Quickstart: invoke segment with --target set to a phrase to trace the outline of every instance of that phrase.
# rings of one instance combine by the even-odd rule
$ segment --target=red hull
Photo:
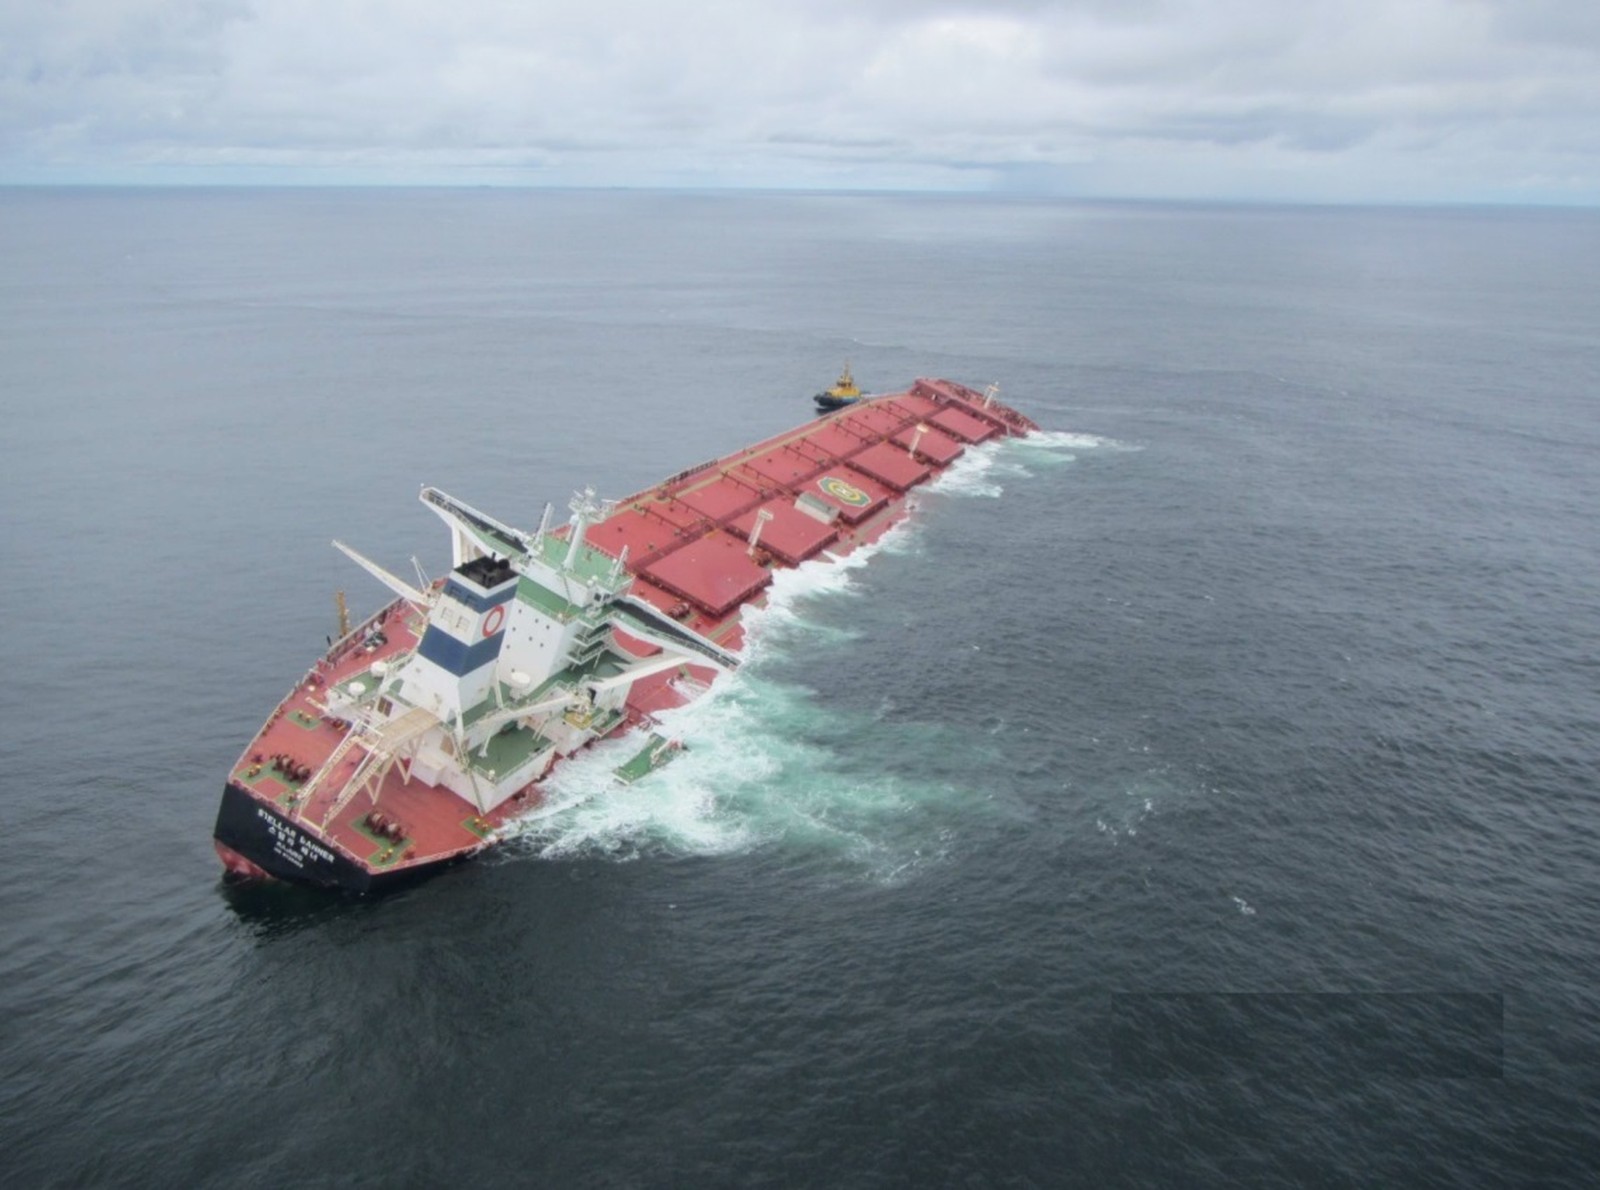
[[[272,877],[268,872],[220,840],[214,838],[214,846],[224,866],[226,878],[245,880],[264,880]]]

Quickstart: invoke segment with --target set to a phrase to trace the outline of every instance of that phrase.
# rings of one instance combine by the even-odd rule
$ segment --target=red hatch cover
[[[690,528],[696,527],[702,519],[701,515],[694,509],[676,498],[666,495],[654,495],[638,502],[636,506],[645,513],[656,516],[679,527]]]
[[[932,423],[965,442],[972,443],[983,442],[998,433],[998,426],[962,410],[951,407],[944,410],[930,419]]]
[[[647,556],[680,544],[695,531],[678,527],[675,521],[648,514],[639,506],[630,506],[589,527],[586,534],[586,542],[616,558],[626,546],[631,564]],[[704,520],[696,514],[696,520]]]
[[[746,460],[743,466],[763,479],[769,487],[794,487],[816,471],[820,463],[807,455],[797,445],[787,445],[781,448]]]
[[[832,462],[835,456],[821,445],[813,442],[807,437],[800,437],[792,440],[787,444],[788,448],[803,458],[811,459],[813,463],[812,474],[823,465]]]
[[[904,411],[908,417],[914,417],[925,420],[944,406],[927,396],[913,393],[896,399],[896,406]]]
[[[747,542],[742,538],[715,531],[651,563],[642,573],[653,582],[690,600],[715,617],[721,616],[771,582],[771,573],[753,561],[747,554]]]
[[[891,498],[892,492],[877,481],[850,466],[837,463],[822,472],[805,490],[811,492],[838,509],[842,518],[849,524],[855,525],[880,510]]]
[[[904,425],[911,415],[906,411],[887,403],[875,403],[869,406],[855,410],[846,419],[853,430],[868,437],[880,437],[889,435]]]
[[[916,442],[916,453],[939,467],[946,466],[964,453],[964,447],[950,436],[930,427],[919,433],[914,425],[896,435],[891,441],[907,450]]]
[[[898,491],[904,491],[926,479],[931,471],[928,467],[910,456],[906,448],[883,442],[869,448],[851,459],[852,466],[881,481]]]
[[[764,524],[757,544],[788,565],[796,565],[815,554],[838,537],[834,528],[799,510],[791,498],[781,497],[762,505],[763,509],[773,514],[772,519]],[[732,523],[731,527],[747,539],[756,522],[756,509]]]
[[[857,452],[867,445],[867,440],[835,421],[826,421],[805,437],[805,442],[825,455],[834,458],[845,458]]]
[[[948,404],[952,401],[973,401],[982,399],[982,394],[964,385],[949,380],[924,378],[917,380],[910,391],[911,396],[929,398],[942,405]]]
[[[714,481],[681,492],[680,497],[681,502],[719,524],[731,516],[749,508],[763,498],[759,484],[752,479],[741,482],[741,477],[723,474]]]

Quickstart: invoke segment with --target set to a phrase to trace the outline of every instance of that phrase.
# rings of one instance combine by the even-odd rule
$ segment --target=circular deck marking
[[[505,618],[504,606],[496,606],[489,611],[484,620],[482,630],[483,637],[487,638],[498,632]]]
[[[871,498],[868,493],[843,480],[833,476],[829,476],[819,480],[819,487],[826,494],[850,506],[863,507],[871,503]]]

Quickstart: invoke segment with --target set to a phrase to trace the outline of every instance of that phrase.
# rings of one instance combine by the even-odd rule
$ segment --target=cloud
[[[1019,178],[1081,192],[1281,196],[1600,198],[1600,11],[1586,0],[1208,0],[921,2],[917,0],[658,1],[346,0],[64,0],[0,14],[0,178],[197,176],[247,167],[282,179],[492,181],[634,184],[1013,186]]]

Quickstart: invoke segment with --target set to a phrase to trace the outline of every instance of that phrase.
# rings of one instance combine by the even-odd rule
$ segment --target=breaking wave
[[[1003,488],[993,475],[1005,443],[993,442],[969,448],[949,467],[923,489],[931,494],[993,498],[1003,495]]]
[[[957,461],[923,490],[933,494],[995,498],[1004,494],[1006,480],[1032,478],[1036,467],[1049,467],[1074,462],[1080,453],[1095,451],[1124,451],[1141,449],[1112,439],[1089,434],[1060,431],[1041,431],[1024,438],[995,440],[966,450]]]
[[[953,786],[894,772],[891,764],[858,765],[864,748],[881,757],[926,749],[928,728],[902,722],[843,723],[816,692],[773,676],[783,658],[807,649],[847,647],[855,632],[806,614],[813,602],[857,597],[856,574],[877,555],[917,549],[920,496],[994,498],[1003,492],[1002,480],[1030,475],[1022,463],[1105,442],[1085,435],[1042,435],[1033,455],[1017,455],[1018,439],[973,448],[913,498],[912,514],[875,543],[841,558],[829,556],[775,574],[766,606],[746,612],[745,661],[737,673],[720,677],[704,697],[660,716],[662,732],[686,746],[670,764],[629,786],[616,781],[613,772],[642,746],[642,732],[604,742],[562,764],[545,786],[546,804],[507,829],[513,846],[544,858],[595,856],[624,860],[655,852],[704,855],[736,853],[779,842],[827,852],[888,881],[942,856],[951,839],[949,814],[916,812],[966,796]]]
[[[1090,434],[1061,431],[1042,431],[1023,439],[1013,440],[1012,444],[1018,448],[1055,451],[1086,450],[1116,450],[1123,451],[1141,449],[1109,438]]]
[[[706,855],[737,853],[779,842],[830,855],[886,881],[897,878],[939,851],[939,840],[884,829],[888,820],[902,818],[919,803],[951,793],[878,772],[863,774],[849,771],[828,739],[827,711],[809,691],[744,672],[719,682],[706,697],[662,716],[663,727],[686,747],[671,764],[630,786],[618,785],[611,772],[637,748],[638,739],[611,741],[564,765],[547,787],[554,808],[518,823],[518,844],[544,859],[594,855],[623,860],[654,852]]]
[[[603,742],[562,764],[545,785],[546,804],[507,828],[511,845],[546,859],[593,855],[625,860],[653,852],[707,855],[734,853],[781,841],[826,851],[863,867],[881,879],[894,879],[938,851],[938,841],[885,832],[883,823],[915,805],[951,793],[882,771],[855,773],[844,760],[852,752],[826,702],[809,689],[773,678],[770,665],[798,648],[847,646],[853,632],[805,616],[810,601],[854,597],[854,574],[879,552],[903,548],[908,531],[904,522],[877,542],[840,559],[821,560],[775,574],[767,606],[746,613],[745,663],[736,673],[719,678],[703,698],[659,716],[662,732],[686,746],[671,763],[630,786],[616,781],[613,772],[642,746],[642,732]]]

